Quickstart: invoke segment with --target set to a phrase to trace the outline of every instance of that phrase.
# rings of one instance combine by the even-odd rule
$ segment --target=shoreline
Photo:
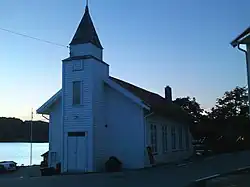
[[[0,141],[0,143],[31,143],[30,141]],[[44,143],[48,143],[50,142],[42,141],[32,141],[32,143]]]

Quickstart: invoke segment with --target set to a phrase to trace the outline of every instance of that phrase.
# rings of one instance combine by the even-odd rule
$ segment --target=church
[[[105,162],[112,156],[117,157],[122,163],[122,168],[133,169],[148,167],[157,164],[179,161],[187,158],[191,156],[193,152],[192,141],[192,136],[189,129],[190,122],[188,114],[178,106],[172,102],[172,91],[169,86],[165,87],[165,98],[159,95],[109,75],[109,64],[103,61],[103,48],[96,31],[90,15],[88,6],[87,4],[83,17],[69,46],[70,54],[68,58],[62,60],[62,88],[42,105],[37,111],[38,114],[49,115],[49,155],[48,159],[49,167],[55,167],[57,163],[61,163],[61,172],[93,172],[105,170]]]

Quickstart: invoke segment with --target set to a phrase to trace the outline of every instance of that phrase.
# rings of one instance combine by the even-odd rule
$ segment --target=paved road
[[[178,166],[165,166],[143,170],[133,171],[128,171],[123,173],[109,174],[95,174],[64,176],[42,177],[34,178],[12,179],[1,179],[0,182],[1,187],[16,187],[14,186],[23,187],[69,187],[141,187],[139,186],[148,187],[152,186],[157,187],[165,186],[172,187],[183,187],[187,185],[190,181],[216,174],[221,173],[227,172],[231,170],[250,165],[250,151],[240,153],[221,155],[217,156],[208,158],[202,161],[198,161],[184,165],[182,164]]]
[[[205,187],[249,187],[250,185],[250,175],[249,173],[245,173],[245,174],[236,175],[232,175],[220,177],[212,180],[208,181],[206,185],[208,185]]]

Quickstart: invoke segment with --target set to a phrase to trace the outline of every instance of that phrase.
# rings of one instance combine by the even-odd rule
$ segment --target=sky
[[[217,98],[223,96],[224,92],[239,86],[247,86],[245,57],[243,53],[231,47],[230,42],[245,29],[250,25],[250,0],[245,0],[154,0],[89,0],[89,9],[95,26],[104,49],[104,61],[110,65],[110,75],[114,76],[164,96],[164,86],[171,85],[174,98],[190,96],[196,98],[203,108],[208,109],[214,106]],[[16,117],[28,121],[31,117],[31,109],[34,108],[34,119],[41,119],[41,116],[36,114],[35,110],[61,88],[62,66],[61,60],[69,56],[68,48],[48,44],[16,35],[0,30],[0,49],[1,53],[0,82],[0,116],[9,117]],[[85,0],[1,0],[0,13],[0,28],[10,30],[67,46],[70,42],[83,15],[85,7]]]

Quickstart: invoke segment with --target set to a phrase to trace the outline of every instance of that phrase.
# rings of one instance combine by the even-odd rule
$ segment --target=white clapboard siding
[[[51,110],[49,124],[49,152],[51,153],[54,152],[56,153],[56,158],[53,158],[56,160],[52,160],[51,155],[52,154],[49,154],[49,166],[51,167],[55,167],[57,163],[61,161],[61,136],[62,120],[62,110],[61,99],[60,99],[52,106]]]
[[[106,115],[107,128],[105,129],[107,142],[106,140],[107,147],[106,158],[111,156],[115,156],[120,159],[123,164],[124,168],[144,168],[144,122],[143,111],[142,107],[137,104],[119,92],[109,87],[107,84],[105,87],[106,103],[106,107],[105,111]]]
[[[106,111],[105,103],[105,99],[104,80],[109,78],[109,66],[106,64],[96,60],[92,59],[93,71],[93,103],[93,117],[94,139],[94,160],[95,170],[98,171],[104,166],[102,161],[107,158],[106,157],[106,141],[107,143],[106,136],[106,130],[105,128],[106,122],[105,109]]]
[[[93,170],[93,140],[92,142],[93,136],[93,125],[92,94],[92,65],[89,59],[81,60],[83,64],[83,71],[73,71],[73,64],[80,60],[76,60],[63,62],[63,89],[62,87],[63,93],[63,122],[64,130],[63,128],[64,140],[64,171],[67,170],[67,132],[83,131],[87,131],[88,145],[88,169],[89,171]],[[82,92],[81,105],[77,106],[72,106],[73,96],[73,81],[82,81]]]
[[[90,43],[85,43],[87,44],[81,44],[73,45],[70,47],[71,51],[71,56],[79,56],[90,55],[95,57],[101,60],[102,60],[103,53],[102,50],[101,50],[94,45]]]
[[[151,146],[151,132],[150,125],[152,124],[156,125],[157,129],[157,152],[154,156],[156,163],[163,163],[174,162],[185,159],[191,156],[193,152],[193,149],[191,144],[192,138],[191,133],[190,133],[188,128],[188,124],[177,122],[170,119],[165,118],[154,115],[150,116],[146,119],[146,144],[147,146]],[[167,152],[165,152],[163,148],[162,131],[162,125],[167,126]],[[171,126],[175,127],[176,137],[176,149],[174,150],[173,151],[172,147]],[[181,149],[180,150],[179,143],[179,130],[180,126],[182,129],[182,144],[183,148]],[[187,131],[188,129],[189,141],[189,149],[186,148],[186,140],[185,135],[186,137],[185,131]],[[145,165],[149,165],[149,159],[147,154],[145,154]]]

